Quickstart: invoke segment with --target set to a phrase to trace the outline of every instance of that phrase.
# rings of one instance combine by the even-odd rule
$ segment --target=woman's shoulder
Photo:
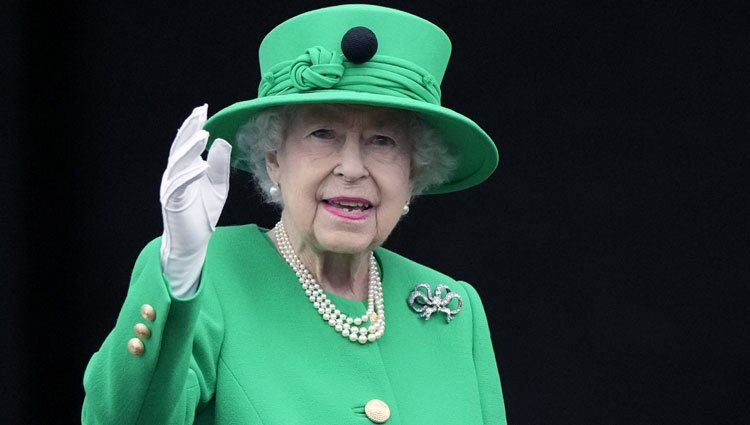
[[[408,286],[414,286],[421,283],[427,283],[433,287],[442,284],[448,286],[451,290],[465,293],[473,297],[478,295],[472,285],[465,281],[455,278],[433,268],[403,256],[385,248],[378,248],[376,251],[376,256],[381,265],[384,279],[394,280]]]
[[[236,238],[249,238],[263,237],[268,230],[254,223],[247,223],[249,224],[230,225],[220,226],[216,227],[214,234],[212,235],[212,239],[218,239],[224,241]]]
[[[217,226],[209,242],[209,251],[224,250],[236,250],[251,247],[257,249],[257,247],[264,247],[271,243],[265,234],[268,230],[256,224],[251,223],[249,224]]]
[[[456,280],[449,276],[439,271],[385,248],[379,248],[375,251],[376,257],[380,263],[384,273],[396,273],[417,276],[431,277],[437,279],[455,282]]]

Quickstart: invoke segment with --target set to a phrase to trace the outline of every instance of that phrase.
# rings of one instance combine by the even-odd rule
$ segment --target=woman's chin
[[[314,227],[314,237],[317,243],[319,251],[332,252],[342,254],[357,254],[364,253],[369,251],[382,242],[378,236],[374,223],[362,223],[352,226],[345,223],[320,223]]]

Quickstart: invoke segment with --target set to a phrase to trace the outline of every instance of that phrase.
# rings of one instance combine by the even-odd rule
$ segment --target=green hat
[[[260,68],[262,77],[257,98],[236,103],[216,113],[204,125],[213,138],[220,137],[235,145],[237,131],[253,115],[270,106],[318,103],[345,103],[398,108],[417,112],[430,124],[448,146],[449,152],[458,159],[457,167],[449,181],[427,189],[426,194],[453,192],[476,185],[488,178],[498,165],[498,151],[491,139],[473,120],[440,105],[440,86],[451,51],[450,39],[440,28],[421,18],[398,10],[372,5],[342,5],[315,10],[293,17],[274,28],[262,41],[259,51]],[[239,157],[238,149],[233,149],[232,166],[249,171]]]

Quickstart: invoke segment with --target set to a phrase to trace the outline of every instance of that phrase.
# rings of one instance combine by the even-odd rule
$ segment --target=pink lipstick
[[[363,198],[347,197],[334,197],[334,198],[323,199],[324,208],[329,212],[335,216],[349,220],[364,220],[369,216],[372,206],[369,200]]]

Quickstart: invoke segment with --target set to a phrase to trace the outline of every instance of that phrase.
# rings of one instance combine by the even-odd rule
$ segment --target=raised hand
[[[178,297],[192,296],[197,287],[209,240],[215,228],[227,197],[229,186],[229,168],[231,152],[231,145],[222,139],[216,139],[210,149],[206,161],[202,159],[201,154],[205,149],[209,135],[203,128],[207,114],[207,104],[194,109],[179,129],[171,147],[167,167],[162,177],[160,192],[164,230],[161,247],[161,261],[163,272],[171,284],[173,294]]]

